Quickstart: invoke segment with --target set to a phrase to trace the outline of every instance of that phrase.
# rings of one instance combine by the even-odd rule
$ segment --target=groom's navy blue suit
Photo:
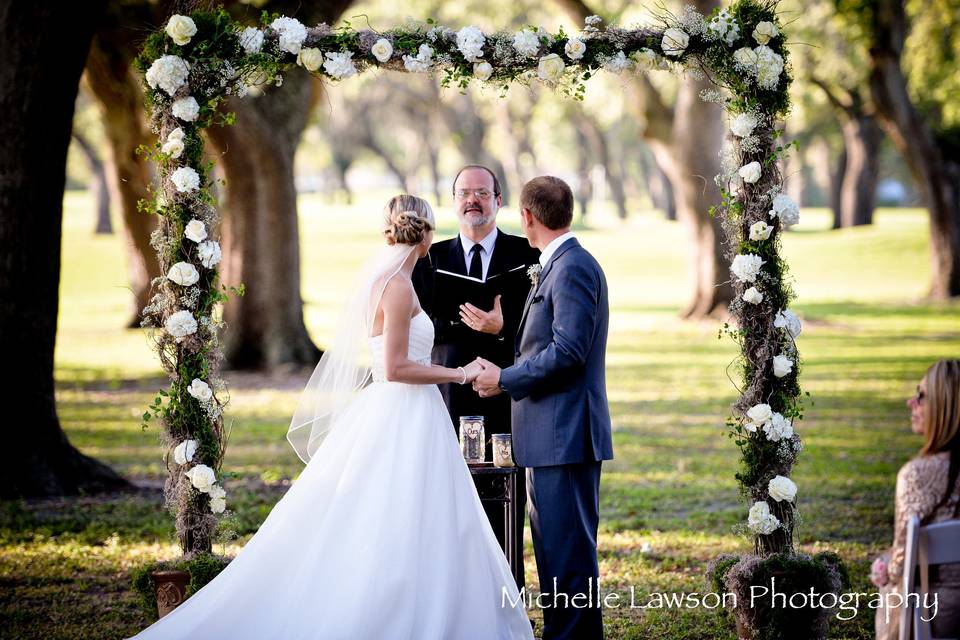
[[[537,565],[544,608],[544,640],[560,639],[590,640],[603,637],[601,610],[597,601],[598,571],[596,543],[599,515],[599,487],[601,460],[613,459],[611,424],[605,386],[605,356],[609,312],[606,280],[598,262],[572,237],[559,246],[542,270],[537,287],[531,288],[516,340],[516,364],[501,371],[500,387],[513,398],[512,413],[514,455],[518,465],[527,468],[528,503]],[[586,603],[592,589],[592,607],[576,608]]]

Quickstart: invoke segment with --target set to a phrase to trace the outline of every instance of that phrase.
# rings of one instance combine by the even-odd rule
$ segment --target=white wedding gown
[[[235,559],[216,578],[163,619],[137,635],[137,639],[375,640],[380,639],[443,640],[533,638],[523,601],[513,608],[519,594],[507,563],[482,508],[437,386],[387,382],[383,372],[383,339],[379,336],[370,338],[374,382],[361,391],[341,417],[294,484]],[[432,323],[423,311],[411,320],[409,358],[429,365],[434,334]]]

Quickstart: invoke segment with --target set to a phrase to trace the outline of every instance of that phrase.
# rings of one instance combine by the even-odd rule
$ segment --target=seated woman
[[[918,386],[916,395],[906,401],[911,411],[911,431],[924,436],[924,444],[917,455],[903,466],[898,473],[896,485],[894,542],[892,548],[873,563],[871,579],[883,595],[902,588],[907,524],[911,516],[919,516],[922,526],[957,518],[960,504],[960,485],[957,481],[960,474],[960,360],[941,360],[930,367]],[[930,590],[938,595],[938,611],[931,623],[934,638],[960,638],[960,564],[930,566]],[[881,607],[876,612],[876,640],[896,640],[899,632],[900,609],[887,610]]]

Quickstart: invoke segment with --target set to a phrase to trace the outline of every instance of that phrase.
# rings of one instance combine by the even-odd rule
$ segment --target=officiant
[[[433,243],[427,258],[419,260],[413,275],[414,286],[422,305],[433,321],[435,329],[434,362],[446,366],[458,366],[479,356],[505,367],[514,363],[514,341],[530,285],[527,269],[538,262],[539,251],[531,247],[525,237],[507,234],[497,228],[497,213],[502,204],[500,181],[489,168],[479,165],[467,165],[459,171],[453,183],[454,206],[459,222],[459,233],[455,238]],[[489,398],[480,398],[469,385],[445,384],[439,386],[456,430],[461,416],[483,415],[487,440],[487,460],[492,460],[489,439],[492,433],[511,433],[511,411],[509,395],[503,394]],[[518,548],[522,550],[522,534],[526,492],[521,472],[515,508]],[[502,544],[503,524],[502,513],[488,512],[495,533]]]

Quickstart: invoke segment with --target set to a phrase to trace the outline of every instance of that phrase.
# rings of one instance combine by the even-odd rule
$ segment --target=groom
[[[605,386],[605,355],[608,324],[607,282],[597,261],[582,247],[570,231],[574,202],[571,188],[559,178],[544,175],[525,184],[520,197],[521,225],[530,245],[541,250],[539,275],[534,277],[516,339],[515,365],[502,369],[481,358],[484,370],[473,385],[483,398],[506,392],[512,399],[514,455],[519,466],[525,467],[532,532],[544,609],[543,640],[561,639],[590,640],[604,637],[602,619],[597,597],[599,575],[596,544],[599,515],[599,484],[602,460],[613,459],[610,419]],[[591,590],[593,606],[586,607]]]

